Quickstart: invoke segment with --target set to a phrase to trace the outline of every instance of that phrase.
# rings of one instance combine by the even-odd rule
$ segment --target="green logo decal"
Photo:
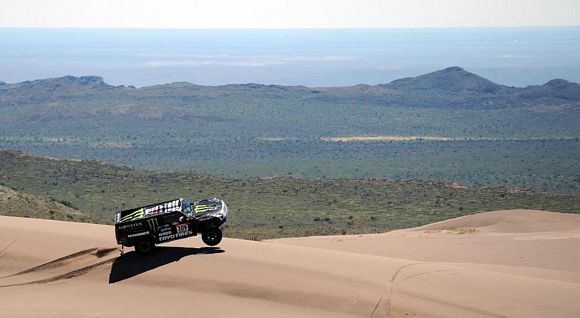
[[[133,212],[132,213],[127,215],[122,218],[121,218],[120,222],[124,222],[136,219],[142,218],[144,215],[144,209],[142,208],[138,210]]]
[[[194,209],[195,213],[199,213],[211,211],[216,209],[217,207],[217,205],[213,204],[211,205],[196,205]]]
[[[155,233],[157,232],[158,225],[158,221],[157,218],[151,218],[153,219],[148,219],[148,224],[152,232]]]

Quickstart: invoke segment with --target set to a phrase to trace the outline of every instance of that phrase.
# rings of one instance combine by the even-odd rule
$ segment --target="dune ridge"
[[[131,251],[119,257],[112,226],[8,217],[0,217],[0,309],[3,317],[97,317],[122,315],[129,317],[209,314],[219,317],[241,316],[263,317],[580,317],[580,250],[580,215],[538,211],[512,210],[483,213],[437,223],[417,228],[370,235],[315,237],[272,240],[263,242],[225,239],[219,247],[204,247],[199,238],[181,240],[162,245],[153,255],[143,257]],[[461,228],[474,229],[462,233]]]

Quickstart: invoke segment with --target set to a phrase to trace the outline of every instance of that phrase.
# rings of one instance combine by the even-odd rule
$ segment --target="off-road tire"
[[[155,248],[155,243],[149,240],[142,240],[138,242],[137,242],[134,247],[136,252],[143,255],[150,254]]]
[[[202,240],[206,245],[211,246],[215,246],[219,244],[221,242],[222,238],[222,232],[219,228],[215,227],[208,227],[202,234]]]

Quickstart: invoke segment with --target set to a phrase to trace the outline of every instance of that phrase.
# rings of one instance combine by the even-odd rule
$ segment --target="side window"
[[[179,222],[179,218],[183,215],[180,213],[172,213],[163,216],[163,223],[166,224],[171,224],[175,222]]]

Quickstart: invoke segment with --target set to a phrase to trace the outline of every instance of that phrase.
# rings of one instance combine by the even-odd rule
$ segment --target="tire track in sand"
[[[35,284],[44,284],[72,278],[84,275],[101,266],[115,261],[116,256],[111,256],[118,248],[90,248],[67,255],[45,263],[19,272],[11,275],[0,278],[5,281],[7,279],[12,280],[8,283],[0,285],[1,288]]]

